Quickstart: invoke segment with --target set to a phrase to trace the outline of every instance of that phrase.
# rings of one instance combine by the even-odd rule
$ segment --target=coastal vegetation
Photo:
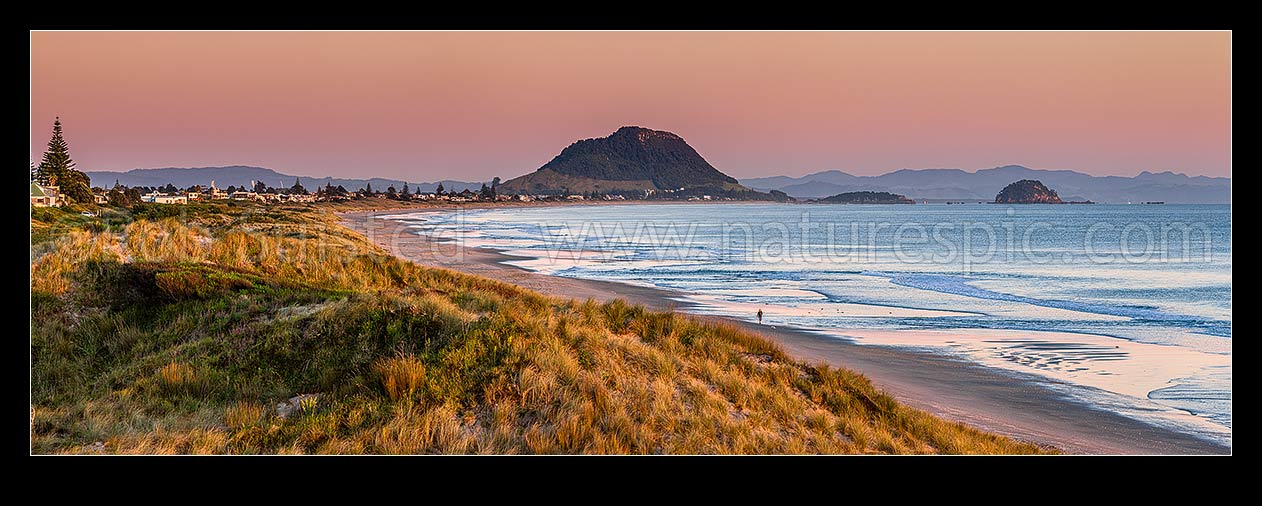
[[[1048,450],[948,421],[898,403],[854,371],[797,362],[773,342],[734,326],[626,304],[552,298],[498,281],[420,265],[396,258],[339,224],[334,212],[366,207],[367,201],[265,206],[248,200],[183,205],[135,205],[85,216],[69,207],[31,210],[31,452],[45,454],[471,453],[480,454],[585,453],[611,454],[698,453],[1040,453]]]

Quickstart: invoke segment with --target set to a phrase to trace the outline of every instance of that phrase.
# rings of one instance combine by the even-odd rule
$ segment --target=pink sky
[[[258,165],[290,174],[353,177],[379,176],[413,180],[510,178],[535,170],[575,140],[607,135],[625,124],[677,132],[718,169],[737,177],[802,174],[834,168],[857,174],[878,174],[902,168],[984,168],[1008,164],[1130,176],[1147,169],[1229,177],[1231,168],[1231,33],[1223,32],[132,32],[32,32],[31,37],[31,159],[40,159],[55,115],[61,116],[72,155],[82,170],[115,170],[173,166]]]

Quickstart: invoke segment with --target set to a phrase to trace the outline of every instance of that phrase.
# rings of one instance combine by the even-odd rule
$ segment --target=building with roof
[[[42,186],[35,182],[31,182],[30,186],[31,196],[31,205],[37,207],[60,207],[63,202],[60,196],[58,186]]]

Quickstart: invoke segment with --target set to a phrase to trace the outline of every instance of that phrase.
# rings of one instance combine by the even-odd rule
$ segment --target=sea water
[[[516,258],[509,263],[550,275],[631,283],[676,290],[688,310],[756,321],[762,309],[762,324],[796,326],[865,345],[910,347],[963,359],[1011,373],[1016,381],[1038,381],[1081,402],[1231,445],[1231,213],[1228,205],[849,205],[690,203],[642,205],[595,205],[492,209],[399,215],[422,232],[452,239],[465,246],[498,249]]]

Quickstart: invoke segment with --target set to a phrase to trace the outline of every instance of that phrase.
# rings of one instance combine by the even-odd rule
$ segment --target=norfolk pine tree
[[[63,136],[62,128],[58,116],[54,123],[53,134],[39,166],[36,171],[37,179],[42,184],[59,187],[60,192],[69,202],[88,203],[94,202],[90,187],[90,180],[86,174],[75,169],[75,163],[69,155],[68,145]]]

